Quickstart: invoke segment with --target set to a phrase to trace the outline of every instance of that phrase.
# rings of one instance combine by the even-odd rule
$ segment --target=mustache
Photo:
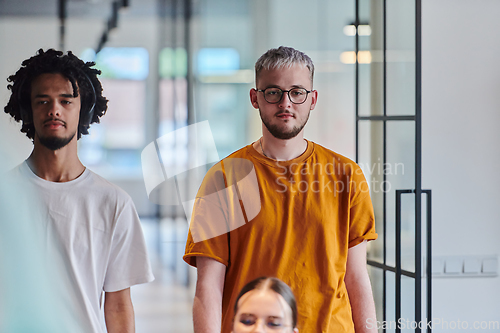
[[[283,114],[287,114],[292,116],[295,117],[295,116],[292,112],[286,111],[280,111],[276,113],[275,116],[278,116]]]
[[[46,123],[51,122],[58,122],[65,126],[66,126],[66,122],[60,119],[56,118],[50,118],[46,120],[45,120],[43,124],[45,125]]]

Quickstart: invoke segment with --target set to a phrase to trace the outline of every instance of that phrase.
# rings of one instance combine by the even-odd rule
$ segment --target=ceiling
[[[5,16],[12,16],[27,17],[31,16],[40,17],[58,17],[58,0],[0,0],[0,17]],[[110,16],[112,9],[112,3],[116,0],[67,0],[67,18],[75,17],[82,18],[106,18]],[[148,16],[155,15],[157,11],[158,0],[129,0],[129,7],[124,9],[127,15],[136,16]]]

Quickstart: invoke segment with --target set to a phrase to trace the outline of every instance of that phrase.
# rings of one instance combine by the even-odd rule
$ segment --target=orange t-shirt
[[[354,332],[350,305],[344,281],[348,249],[366,240],[376,240],[373,210],[367,183],[360,168],[353,161],[308,140],[308,147],[302,155],[290,161],[276,161],[262,156],[250,145],[239,150],[224,159],[209,170],[195,200],[190,229],[184,259],[189,265],[196,266],[196,256],[210,257],[226,265],[222,310],[222,333],[231,332],[234,302],[241,288],[250,281],[261,276],[270,276],[279,278],[289,285],[296,296],[298,308],[298,329],[303,332]]]

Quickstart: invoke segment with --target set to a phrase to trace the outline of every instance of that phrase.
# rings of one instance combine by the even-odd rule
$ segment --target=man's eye
[[[267,94],[269,96],[274,96],[279,94],[279,92],[277,91],[268,91]]]
[[[301,90],[293,90],[292,93],[294,96],[300,96],[304,95],[304,92]]]
[[[68,105],[69,104],[71,104],[71,101],[65,100],[64,100],[60,103]]]
[[[43,100],[39,100],[39,102],[38,100],[36,104],[41,105],[49,103],[48,102]]]

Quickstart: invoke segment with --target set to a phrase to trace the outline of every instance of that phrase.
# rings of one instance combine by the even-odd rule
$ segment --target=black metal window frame
[[[374,260],[368,260],[366,264],[383,270],[383,289],[382,294],[383,310],[383,322],[387,320],[386,304],[387,284],[386,275],[388,271],[395,273],[396,278],[395,293],[396,298],[395,311],[396,323],[401,317],[401,284],[402,276],[415,279],[415,322],[420,323],[422,319],[422,218],[421,211],[422,207],[421,194],[425,193],[427,197],[426,236],[426,253],[427,259],[426,266],[427,282],[426,289],[427,320],[432,320],[432,314],[431,301],[432,297],[431,244],[431,190],[422,190],[421,185],[421,96],[421,0],[415,0],[415,115],[387,115],[387,70],[386,53],[387,49],[386,38],[387,34],[386,25],[387,1],[383,0],[383,115],[359,116],[359,65],[358,61],[359,43],[358,27],[360,23],[359,12],[359,0],[355,0],[355,25],[356,29],[355,42],[355,52],[356,56],[355,69],[355,113],[356,117],[355,134],[356,162],[359,162],[359,121],[383,121],[383,162],[385,166],[387,153],[387,122],[394,121],[413,121],[415,125],[415,189],[396,190],[396,266],[387,266],[386,239],[387,214],[386,210],[387,204],[386,191],[383,192],[383,210],[382,214],[383,222],[383,262],[378,262]],[[415,271],[411,272],[402,269],[401,256],[401,200],[402,194],[415,193]],[[421,333],[421,326],[417,325],[415,332]],[[383,173],[383,183],[385,184],[387,174]],[[395,331],[398,333],[402,330],[397,326]],[[431,332],[431,328],[427,328],[427,332]]]

